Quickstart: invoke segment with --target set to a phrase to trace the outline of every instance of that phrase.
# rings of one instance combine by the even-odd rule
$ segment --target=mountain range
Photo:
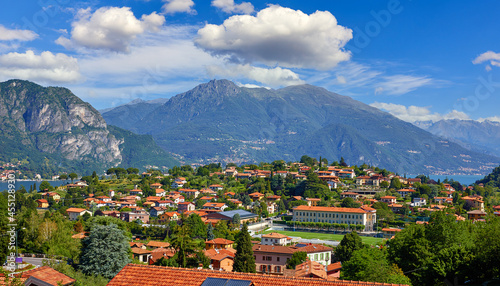
[[[117,127],[109,126],[96,109],[76,96],[69,89],[57,87],[43,87],[28,81],[16,80],[0,83],[0,128],[2,132],[0,136],[0,161],[7,162],[14,160],[23,161],[27,164],[25,168],[47,174],[52,174],[62,171],[77,171],[81,173],[95,170],[100,171],[112,166],[135,166],[140,168],[148,164],[156,164],[162,166],[172,166],[179,163],[162,149],[157,146],[150,135],[137,135]]]
[[[500,122],[495,122],[486,120],[481,122],[472,120],[462,120],[454,119],[452,120],[442,120],[435,122],[426,121],[422,122],[416,122],[415,125],[436,135],[450,140],[470,150],[492,155],[496,156],[500,156]]]
[[[225,162],[239,163],[269,161],[283,159],[289,161],[298,160],[303,154],[337,160],[343,157],[350,164],[360,164],[365,163],[403,173],[419,174],[454,174],[487,173],[500,163],[500,158],[481,152],[476,152],[432,134],[382,111],[350,98],[310,85],[290,86],[282,89],[250,88],[240,87],[227,80],[213,80],[173,97],[164,103],[150,103],[140,102],[126,105],[102,112],[102,116],[107,122],[136,133],[152,135],[158,145],[184,162],[194,163]]]

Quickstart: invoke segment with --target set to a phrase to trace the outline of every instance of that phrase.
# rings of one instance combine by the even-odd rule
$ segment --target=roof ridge
[[[227,272],[227,274],[231,274],[236,276],[240,276],[247,277],[246,281],[252,276],[263,277],[261,276],[270,277],[280,277],[280,279],[292,280],[297,281],[311,280],[320,281],[327,281],[314,278],[306,277],[289,277],[280,275],[256,273],[232,272]],[[220,273],[220,271],[209,269],[186,268],[166,266],[146,265],[129,263],[125,266],[133,267],[146,268],[169,269],[177,271],[186,271],[190,272],[194,271],[199,272],[214,273]],[[393,284],[376,282],[355,281],[351,280],[336,280],[335,283],[343,284],[347,285],[351,284],[365,285],[369,284],[372,285],[376,283],[376,285],[385,286],[390,286],[405,285],[403,284]],[[121,270],[125,269],[125,267]]]

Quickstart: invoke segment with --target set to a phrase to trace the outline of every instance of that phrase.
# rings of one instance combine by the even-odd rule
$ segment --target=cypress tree
[[[255,260],[253,252],[251,240],[250,236],[248,232],[248,227],[246,223],[245,223],[242,228],[236,240],[236,254],[234,259],[233,270],[234,272],[238,272],[255,273],[256,271]]]
[[[211,223],[209,223],[207,229],[207,240],[211,240],[215,239],[215,236],[213,232],[214,229]]]

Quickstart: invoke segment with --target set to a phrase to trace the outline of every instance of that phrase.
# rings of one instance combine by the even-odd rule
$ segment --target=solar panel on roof
[[[239,280],[231,279],[217,278],[207,277],[201,285],[202,286],[249,286],[253,285],[251,281],[247,280]]]
[[[231,210],[233,211],[228,211],[220,212],[218,213],[227,217],[232,218],[235,214],[239,214],[241,219],[245,219],[251,217],[257,217],[257,215],[253,213],[243,210]]]

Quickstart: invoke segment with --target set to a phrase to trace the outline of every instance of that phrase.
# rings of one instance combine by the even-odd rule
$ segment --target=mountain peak
[[[214,79],[205,84],[201,84],[200,86],[204,86],[205,88],[209,88],[215,90],[223,91],[224,90],[235,90],[240,88],[237,85],[231,81],[226,79],[222,79],[218,80]]]
[[[241,93],[241,88],[231,81],[224,79],[219,80],[212,80],[207,83],[200,84],[188,92],[184,93],[184,95],[200,97],[211,97],[215,96],[218,97],[233,96]]]

